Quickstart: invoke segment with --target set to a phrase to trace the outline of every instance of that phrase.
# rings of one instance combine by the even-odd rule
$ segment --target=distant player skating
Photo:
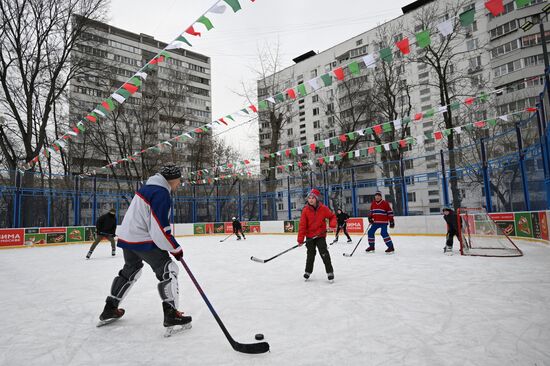
[[[243,231],[241,222],[235,217],[232,217],[232,221],[233,233],[237,236],[237,240],[241,240],[241,238],[239,234],[239,232],[246,241],[246,238]]]
[[[347,242],[351,244],[352,240],[347,230],[347,220],[348,220],[350,216],[341,209],[340,208],[336,210],[337,222],[337,229],[333,243],[339,242],[338,241],[338,236],[340,231],[342,230],[348,239]]]
[[[443,217],[447,224],[446,244],[444,248],[444,253],[448,255],[452,255],[453,251],[453,241],[454,237],[458,237],[458,227],[457,216],[453,209],[449,206],[445,206],[442,211],[444,216]]]
[[[99,217],[96,222],[96,238],[89,250],[86,256],[86,259],[90,259],[90,257],[100,241],[105,238],[110,241],[112,250],[112,256],[116,256],[116,244],[114,238],[117,225],[116,215],[116,211],[113,207],[109,212]]]
[[[394,246],[387,230],[389,221],[389,227],[393,229],[395,225],[393,212],[389,203],[382,199],[382,193],[378,190],[375,194],[375,199],[372,203],[368,217],[371,226],[368,232],[368,238],[369,246],[366,250],[367,253],[374,253],[375,249],[375,233],[380,227],[381,231],[381,235],[387,247],[386,254],[394,254]]]
[[[181,172],[179,168],[174,165],[166,165],[155,175],[148,179],[145,185],[137,191],[131,203],[120,227],[117,231],[118,237],[118,246],[122,248],[125,262],[117,277],[113,280],[110,293],[106,300],[104,309],[100,316],[99,326],[105,325],[118,319],[124,315],[125,311],[118,307],[141,274],[144,261],[150,265],[159,281],[158,290],[161,298],[164,315],[163,325],[167,328],[164,336],[169,336],[177,332],[191,327],[192,318],[178,311],[179,290],[177,277],[178,273],[178,267],[171,259],[168,253],[172,254],[178,261],[183,255],[182,249],[172,234],[169,219],[171,203],[170,192],[175,192],[180,184]]]
[[[325,219],[329,219],[329,225],[332,229],[337,225],[336,215],[326,206],[319,201],[320,193],[317,189],[312,189],[307,197],[307,202],[302,211],[299,224],[299,230],[297,240],[300,246],[304,244],[306,238],[308,242],[306,244],[307,252],[307,256],[304,277],[307,281],[313,271],[315,257],[317,248],[325,266],[326,273],[329,281],[334,281],[334,272],[326,242],[326,224]]]

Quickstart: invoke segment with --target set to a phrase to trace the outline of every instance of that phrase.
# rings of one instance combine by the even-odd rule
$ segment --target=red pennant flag
[[[349,153],[345,152],[341,152],[338,154],[342,157],[344,157]]]
[[[485,6],[491,13],[495,17],[504,12],[504,9],[503,0],[490,0],[486,2],[485,1]]]
[[[185,32],[189,34],[195,36],[199,36],[200,38],[201,34],[202,33],[195,31],[193,26],[190,26]]]
[[[530,107],[526,108],[526,111],[529,112],[536,112],[537,110],[537,108],[533,107]]]
[[[67,140],[71,138],[71,136],[69,135],[64,135],[63,138],[65,140]]]
[[[345,142],[347,141],[347,135],[345,134],[343,134],[339,136],[340,141]]]
[[[108,103],[105,101],[104,101],[100,104],[108,111],[110,111],[110,107]]]
[[[407,141],[404,139],[403,139],[399,141],[400,146],[404,148],[405,147],[407,146]]]
[[[33,161],[31,162],[35,163],[39,161],[39,156],[37,156],[31,160]]]
[[[443,137],[443,133],[440,131],[434,133],[434,138],[437,140],[441,140]]]
[[[59,150],[59,148],[57,144],[54,144],[52,145],[55,151],[58,152]]]
[[[344,72],[342,68],[343,67],[339,67],[335,69],[334,68],[333,72],[335,76],[338,80],[344,80]]]
[[[374,154],[375,150],[375,148],[373,147],[368,147],[368,154]]]
[[[373,129],[375,133],[376,134],[378,135],[382,133],[382,129],[381,125],[376,125],[372,127],[374,128]]]
[[[315,152],[316,146],[316,144],[315,143],[311,143],[309,146],[312,152]]]
[[[319,163],[322,165],[323,165],[325,161],[323,157],[319,157],[321,158],[318,158]]]
[[[286,92],[288,96],[292,99],[296,99],[296,94],[294,90],[295,89],[288,89]]]
[[[231,167],[232,169],[233,165],[232,163],[228,163],[227,165],[230,169]]]
[[[138,87],[131,84],[126,83],[121,86],[131,94],[134,94],[138,89]]]
[[[197,128],[193,131],[196,133],[202,133],[203,131],[199,128]]]
[[[418,121],[422,119],[423,117],[423,113],[417,113],[416,115],[415,113],[414,120],[417,121]]]
[[[250,161],[245,159],[244,162],[245,165],[250,164]]]
[[[466,99],[465,99],[464,103],[467,105],[472,105],[475,99],[476,98],[470,97]]]
[[[94,122],[94,124],[97,120],[97,118],[91,115],[87,115],[85,118],[91,122]]]
[[[200,170],[197,172],[198,176],[202,176],[202,171]]]
[[[474,126],[480,128],[484,127],[485,125],[485,121],[478,121],[474,123]]]
[[[301,168],[303,166],[302,162],[298,162],[298,166]]]
[[[291,151],[292,150],[289,149],[285,150],[285,153],[286,157],[289,157],[291,152]]]
[[[270,155],[271,154],[265,154],[264,157],[265,159],[269,159]]]
[[[249,108],[255,113],[257,113],[257,109],[254,105],[250,105]]]
[[[397,42],[396,41],[396,45],[403,54],[406,55],[410,53],[409,39],[407,37],[403,39]]]
[[[154,65],[160,63],[164,61],[164,56],[160,56],[158,57],[157,57],[153,59],[149,62],[149,64]]]
[[[218,121],[222,122],[224,125],[228,125],[226,121],[222,118],[221,117]]]
[[[77,127],[73,127],[73,129],[72,129],[75,133],[79,134],[80,132],[80,131]]]

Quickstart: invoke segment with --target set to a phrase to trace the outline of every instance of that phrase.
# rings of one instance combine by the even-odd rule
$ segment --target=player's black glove
[[[395,227],[395,223],[392,219],[392,221],[390,221],[389,226],[390,228],[394,228]]]
[[[181,248],[179,250],[175,252],[171,252],[172,256],[178,261],[183,258],[183,252]]]
[[[370,224],[374,224],[374,221],[372,217],[369,217],[368,220]]]

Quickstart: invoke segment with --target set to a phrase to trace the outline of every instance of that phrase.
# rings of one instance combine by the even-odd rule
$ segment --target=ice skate
[[[365,251],[367,254],[372,253],[376,252],[375,251],[375,247],[373,246],[369,246]]]
[[[238,235],[237,240],[241,240],[241,237],[239,236]]]
[[[350,237],[347,241],[347,243],[352,243],[352,239]]]
[[[338,237],[334,237],[336,238],[332,241],[332,245],[333,244],[338,242]]]
[[[109,303],[106,303],[105,307],[99,318],[100,320],[97,324],[96,326],[99,327],[109,324],[119,319],[124,315],[125,311],[124,309],[118,308]]]
[[[116,254],[116,250],[114,249],[112,249],[112,256],[115,256]]]
[[[332,273],[327,273],[327,276],[329,283],[334,283],[334,273],[330,272]]]
[[[86,259],[89,260],[92,254],[92,251],[89,251],[86,256]]]
[[[445,247],[444,248],[444,254],[449,255],[447,256],[451,256],[453,255],[453,251],[451,246],[447,246]]]
[[[387,255],[391,255],[394,254],[395,251],[393,247],[389,248],[388,247],[385,251],[385,252]]]
[[[303,276],[306,282],[307,280],[308,282],[308,280],[310,277],[311,273],[305,272]]]
[[[192,327],[191,322],[193,317],[189,316],[184,316],[182,312],[180,312],[173,308],[165,310],[164,321],[163,325],[166,329],[165,332],[164,337],[169,337],[173,335],[177,334]]]

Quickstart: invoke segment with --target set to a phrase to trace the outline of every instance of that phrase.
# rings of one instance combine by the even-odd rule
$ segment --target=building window
[[[283,211],[284,209],[284,204],[282,203],[278,203],[277,205],[278,211]]]
[[[319,101],[319,99],[318,95],[313,95],[312,98],[312,102],[315,103]]]
[[[411,159],[409,160],[404,160],[405,165],[405,169],[413,169],[414,167],[413,160]]]
[[[491,57],[491,58],[495,58],[506,54],[515,50],[519,48],[520,40],[516,39],[514,40],[501,45],[494,48],[490,51]]]
[[[313,108],[313,114],[314,116],[319,115],[319,108]]]
[[[439,196],[439,191],[437,190],[430,190],[429,192],[428,190],[428,194],[429,196],[433,196],[435,195]]]
[[[356,46],[358,46],[362,45],[363,41],[364,40],[360,39],[356,41]]]
[[[317,69],[313,69],[315,70],[312,70],[310,74],[311,76],[311,78],[313,78],[317,77]]]
[[[429,76],[429,72],[425,72],[420,74],[419,74],[418,78],[421,79],[430,77]]]
[[[491,30],[490,31],[490,39],[493,40],[497,38],[505,35],[514,31],[518,29],[518,23],[515,19],[511,21],[497,27]]]
[[[321,133],[316,133],[318,134],[314,134],[314,140],[317,141],[321,140]]]
[[[293,129],[291,128],[290,127],[287,131],[287,136],[292,136],[293,134]]]
[[[407,198],[408,202],[416,202],[416,192],[410,192],[412,193],[407,193]]]
[[[471,39],[466,42],[467,46],[467,50],[470,51],[474,50],[478,48],[478,40],[476,39]]]

